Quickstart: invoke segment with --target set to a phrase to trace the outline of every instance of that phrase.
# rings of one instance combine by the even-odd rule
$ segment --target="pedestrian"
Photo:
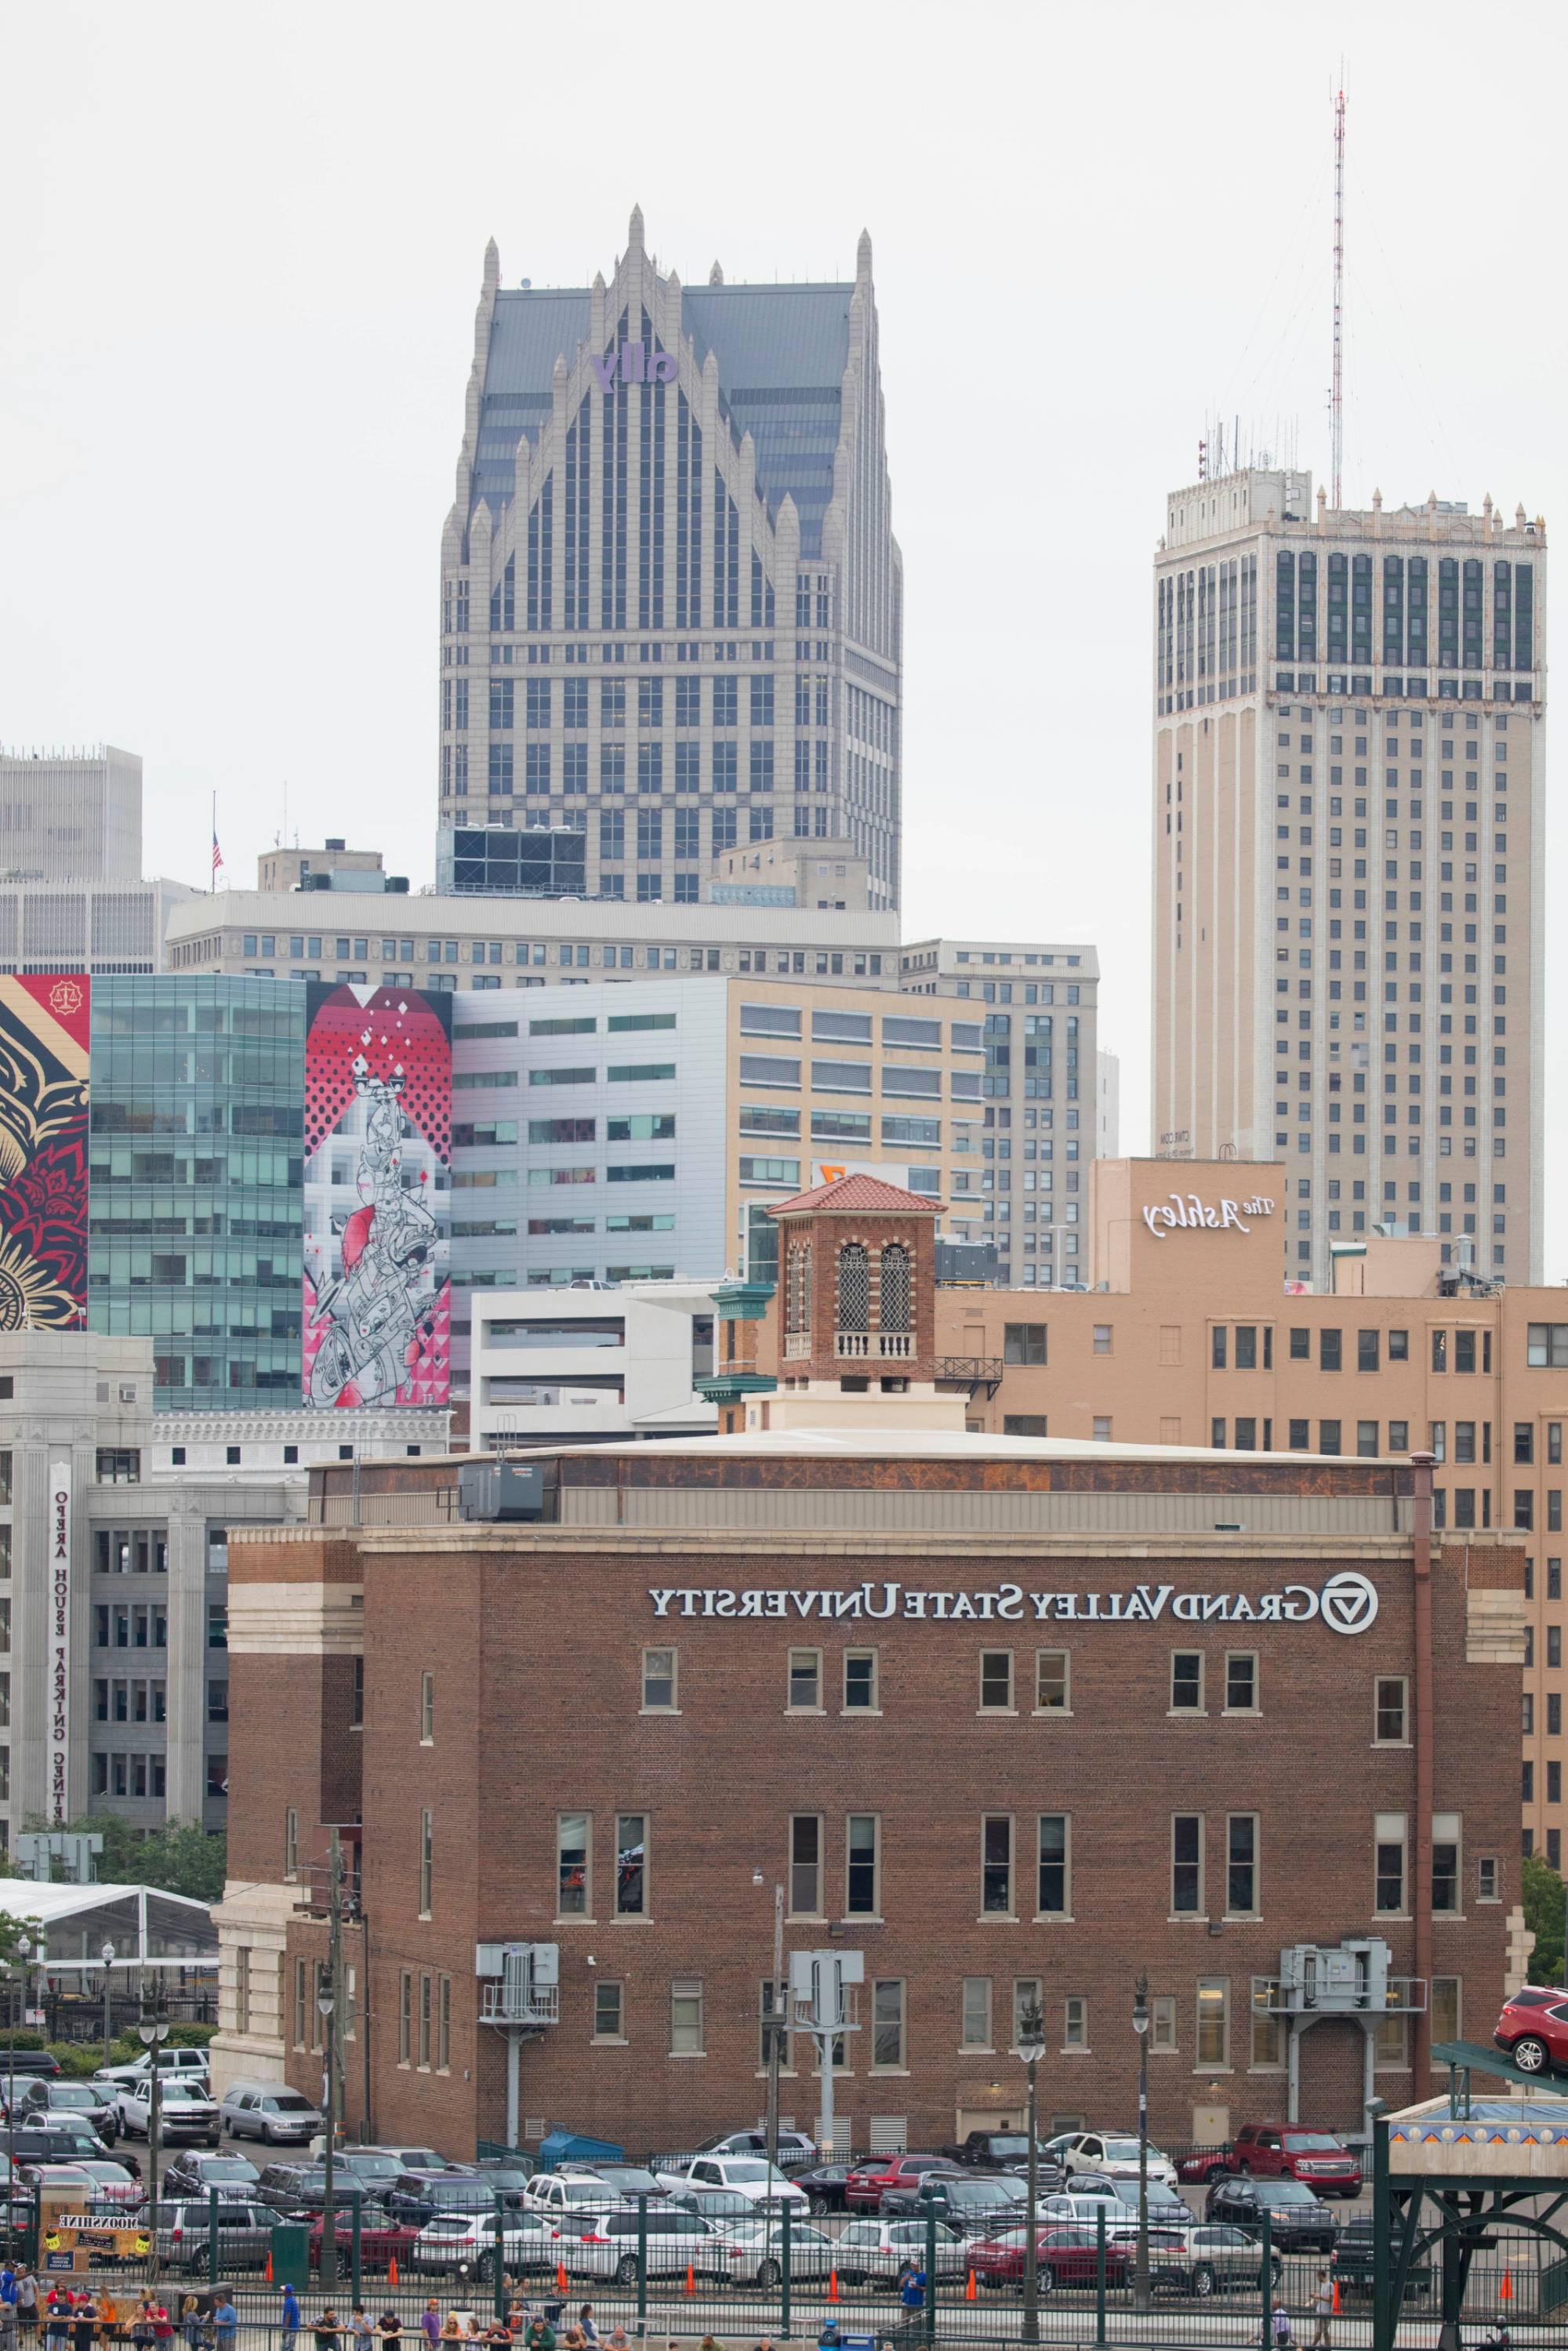
[[[143,2295],[138,2304],[131,2327],[131,2339],[136,2351],[152,2351],[155,2341],[155,2331],[152,2317],[152,2305],[150,2296]]]
[[[350,2351],[370,2351],[374,2339],[375,2329],[362,2304],[356,2303],[351,2308],[349,2330]]]
[[[17,2275],[12,2261],[7,2257],[0,2270],[0,2304],[15,2308],[17,2298]]]
[[[202,2298],[193,2292],[184,2296],[182,2306],[179,2331],[187,2351],[201,2351],[204,2332],[204,2315]]]
[[[19,2330],[25,2338],[36,2334],[38,2323],[38,2290],[37,2279],[30,2268],[24,2264],[20,2271],[17,2281],[16,2302]]]
[[[235,2351],[239,2321],[237,2309],[225,2288],[213,2314],[214,2338],[216,2351]]]
[[[295,2351],[301,2322],[301,2311],[296,2290],[291,2282],[286,2282],[283,2287],[280,2319],[281,2326],[281,2351]]]
[[[153,2298],[152,2304],[152,2312],[155,2346],[162,2346],[172,2344],[174,2331],[172,2318],[166,2305],[161,2298]],[[233,2351],[232,2340],[227,2351]]]
[[[382,2313],[377,2322],[376,2333],[384,2344],[400,2345],[402,2333],[401,2321],[395,2311],[389,2308]]]
[[[511,2351],[513,2338],[509,2328],[504,2319],[495,2318],[486,2331],[485,2340],[490,2351]]]
[[[912,2258],[905,2265],[901,2280],[900,2290],[901,2304],[906,2312],[916,2312],[925,2308],[926,2280],[925,2269]]]
[[[623,2327],[618,2323],[612,2330],[607,2341],[608,2351],[631,2351],[631,2347]]]
[[[584,2343],[591,2346],[601,2346],[601,2339],[594,2319],[591,2304],[585,2302],[580,2308],[578,2319],[578,2331]]]
[[[57,2287],[51,2286],[46,2303],[45,2334],[47,2351],[69,2351],[70,2336],[69,2298]]]
[[[526,2351],[557,2351],[557,2337],[553,2328],[546,2319],[538,2316],[529,2325],[526,2340]]]
[[[434,2347],[439,2341],[443,2329],[437,2303],[434,2298],[429,2298],[420,2320],[421,2330],[428,2351],[434,2351]]]
[[[463,2334],[462,2325],[455,2311],[450,2311],[441,2328],[439,2341],[444,2343],[461,2341]]]
[[[1327,2351],[1330,2345],[1330,2324],[1333,2309],[1333,2286],[1330,2270],[1325,2266],[1320,2266],[1317,2274],[1312,2307],[1314,2325],[1311,2351]]]
[[[312,2329],[315,2351],[340,2351],[340,2329],[335,2310],[329,2304],[320,2313]]]
[[[1272,2323],[1273,2351],[1291,2351],[1293,2338],[1289,2311],[1282,2303],[1276,2303],[1273,2309]]]

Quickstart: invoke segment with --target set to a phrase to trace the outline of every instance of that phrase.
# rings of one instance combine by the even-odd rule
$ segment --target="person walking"
[[[18,2273],[16,2289],[16,2304],[19,2332],[25,2340],[36,2335],[38,2324],[38,2289],[37,2278],[31,2269],[24,2264]]]
[[[1310,2351],[1330,2351],[1330,2325],[1333,2310],[1333,2284],[1330,2270],[1325,2266],[1319,2266],[1312,2304],[1314,2328]]]
[[[301,2323],[301,2311],[296,2290],[291,2282],[286,2282],[283,2288],[280,2319],[281,2326],[281,2351],[295,2351]]]
[[[428,2299],[424,2310],[421,2314],[420,2326],[427,2351],[434,2351],[440,2339],[442,2332],[442,2325],[437,2301],[433,2297]]]

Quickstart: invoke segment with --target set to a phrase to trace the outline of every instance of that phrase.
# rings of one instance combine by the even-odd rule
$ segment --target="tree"
[[[89,1814],[68,1823],[71,1832],[100,1834],[104,1844],[97,1860],[97,1876],[103,1884],[145,1885],[212,1905],[221,1898],[226,1868],[226,1839],[223,1833],[207,1832],[199,1823],[173,1822],[143,1835],[118,1814]],[[27,1828],[41,1831],[47,1824],[33,1819]]]
[[[1537,1938],[1529,1968],[1529,1979],[1533,1982],[1557,1985],[1563,1981],[1564,1938],[1564,1886],[1562,1876],[1542,1856],[1534,1854],[1524,1857],[1521,1873],[1521,1895],[1526,1924]]]

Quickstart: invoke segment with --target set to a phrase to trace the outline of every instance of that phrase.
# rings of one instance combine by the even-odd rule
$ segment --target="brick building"
[[[1514,1744],[1524,1624],[1521,1546],[1512,1536],[1432,1536],[1425,1465],[1077,1443],[971,1433],[932,1377],[931,1204],[855,1178],[785,1209],[785,1252],[810,1241],[814,1336],[761,1427],[737,1436],[538,1454],[539,1519],[462,1519],[459,1484],[497,1471],[425,1460],[313,1472],[312,1524],[235,1541],[230,1564],[235,1732],[218,2070],[320,2085],[314,1972],[326,1952],[318,1869],[334,1821],[354,1852],[342,2052],[346,2118],[451,2150],[565,2121],[639,2148],[683,2145],[760,2112],[776,1884],[785,1888],[787,1949],[862,1953],[865,1978],[835,2074],[838,2145],[926,2144],[1019,2111],[1016,2011],[1038,1993],[1047,2019],[1046,2116],[1124,2119],[1134,2097],[1134,1980],[1149,1974],[1151,2120],[1156,2138],[1209,2138],[1281,2110],[1356,2129],[1371,2091],[1402,2105],[1425,2093],[1429,2039],[1488,2032],[1505,1983],[1522,1972]],[[809,2129],[820,2111],[810,2043],[791,2035],[780,2105]],[[1302,1954],[1343,1958],[1351,1990],[1307,2009]],[[894,1393],[866,1371],[904,1325]]]

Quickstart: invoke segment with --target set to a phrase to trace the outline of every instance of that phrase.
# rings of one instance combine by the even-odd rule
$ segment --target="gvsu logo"
[[[1320,1597],[1320,1612],[1323,1622],[1332,1629],[1345,1635],[1357,1635],[1367,1631],[1375,1622],[1378,1612],[1378,1597],[1375,1588],[1364,1575],[1345,1570],[1332,1576],[1322,1587]]]
[[[640,341],[621,344],[619,351],[604,356],[590,353],[590,364],[601,391],[607,395],[612,392],[618,380],[629,383],[674,381],[677,375],[677,361],[674,354],[649,349]]]

